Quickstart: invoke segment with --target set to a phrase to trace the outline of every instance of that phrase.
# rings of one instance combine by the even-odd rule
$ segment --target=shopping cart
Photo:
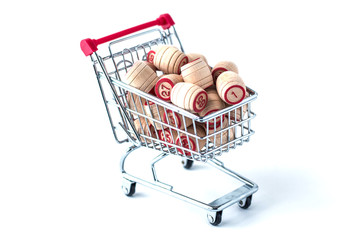
[[[125,75],[136,60],[146,60],[149,52],[156,46],[166,44],[176,46],[184,52],[184,50],[174,26],[174,22],[169,14],[163,14],[157,19],[99,39],[85,39],[81,41],[81,48],[85,55],[90,57],[95,72],[114,136],[117,142],[121,144],[127,142],[132,144],[121,158],[120,168],[122,173],[123,183],[122,187],[125,194],[129,197],[135,193],[136,183],[158,190],[197,206],[206,210],[209,222],[213,225],[217,225],[221,222],[223,210],[236,203],[242,208],[246,209],[250,206],[253,194],[258,190],[258,186],[253,182],[225,167],[223,162],[216,158],[224,153],[236,148],[249,141],[254,132],[251,128],[251,121],[256,115],[251,109],[251,104],[257,97],[257,93],[247,86],[247,97],[240,103],[212,113],[204,117],[200,117],[170,103],[161,100],[150,93],[145,93],[122,82]],[[234,190],[208,203],[174,191],[174,187],[159,180],[156,173],[155,164],[169,155],[177,156],[182,159],[183,168],[190,169],[194,161],[202,162],[236,179],[241,185]],[[150,162],[153,180],[149,181],[128,173],[124,170],[125,161],[131,152],[142,147],[153,149],[162,153]],[[98,46],[108,42],[108,48],[98,50]],[[198,129],[190,126],[201,126],[205,133],[200,134]],[[147,110],[151,106],[152,112]]]

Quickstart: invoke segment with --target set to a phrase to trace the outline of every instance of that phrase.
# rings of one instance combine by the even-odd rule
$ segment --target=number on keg
[[[161,91],[161,95],[164,97],[169,97],[170,95],[170,88],[166,87],[165,84],[161,84],[161,85],[160,89],[164,91]]]
[[[237,98],[239,97],[234,93],[236,92],[232,91],[231,94],[235,96]]]
[[[189,149],[189,143],[185,137],[184,139],[183,137],[182,142],[183,147]]]
[[[165,133],[165,137],[167,142],[172,143],[172,139],[170,134],[167,130]]]
[[[205,105],[206,101],[206,100],[202,94],[197,100],[197,102],[196,102],[199,107],[200,108],[201,108]]]
[[[155,52],[152,50],[148,52],[147,57],[147,61],[151,63],[153,63],[154,62]]]

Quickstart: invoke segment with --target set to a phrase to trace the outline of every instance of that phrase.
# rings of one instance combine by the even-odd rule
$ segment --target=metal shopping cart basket
[[[224,153],[234,149],[249,141],[254,132],[251,128],[251,121],[255,116],[251,109],[251,104],[257,97],[257,93],[247,86],[247,97],[240,103],[210,114],[204,117],[200,117],[183,109],[177,107],[170,103],[163,101],[151,94],[143,92],[126,84],[121,80],[136,60],[146,60],[148,53],[156,46],[166,44],[176,46],[184,52],[184,50],[174,26],[174,22],[169,14],[164,14],[155,20],[119,32],[99,39],[85,39],[81,41],[81,48],[85,55],[90,57],[95,72],[114,136],[117,142],[121,144],[127,142],[132,144],[121,158],[120,164],[123,181],[122,187],[126,195],[130,196],[134,194],[136,183],[158,190],[197,206],[206,210],[209,222],[213,225],[217,225],[221,222],[223,210],[236,203],[242,208],[246,209],[250,206],[253,194],[258,190],[258,186],[253,182],[225,167],[223,162],[216,158]],[[169,155],[181,157],[184,168],[190,169],[194,161],[204,163],[234,178],[241,183],[238,188],[208,203],[199,200],[175,191],[172,186],[159,180],[156,174],[155,164]],[[125,161],[129,154],[142,147],[153,149],[162,153],[150,162],[153,180],[149,181],[130,174],[124,170]],[[206,133],[201,136],[194,127],[190,132],[190,126],[179,127],[180,122],[192,122],[191,126],[201,125]],[[147,115],[146,108],[151,105],[155,112]],[[108,42],[108,48],[98,50],[98,46]],[[176,136],[181,136],[179,141],[175,142]],[[136,100],[145,104],[136,105]]]

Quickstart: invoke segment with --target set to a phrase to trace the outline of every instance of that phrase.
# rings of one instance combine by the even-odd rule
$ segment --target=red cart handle
[[[150,27],[157,26],[161,26],[164,30],[169,28],[175,24],[175,23],[169,14],[161,14],[160,17],[155,20],[136,26],[116,33],[97,39],[88,39],[90,38],[85,39],[80,42],[80,46],[85,56],[89,56],[90,55],[94,52],[98,50],[97,47],[99,45],[116,39],[133,33]]]

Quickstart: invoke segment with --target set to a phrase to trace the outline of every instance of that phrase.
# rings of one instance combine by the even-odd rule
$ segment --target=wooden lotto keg
[[[156,67],[156,68],[160,70],[166,74],[180,74],[182,66],[188,63],[188,57],[176,47],[167,45],[162,45],[164,46],[160,46],[155,50],[155,54],[154,58],[153,63]]]
[[[149,93],[154,86],[155,86],[157,79],[157,75],[155,71],[144,61],[138,61],[133,64],[133,65],[127,73],[126,72],[125,78],[123,81],[129,85],[130,85],[140,90]]]
[[[237,108],[235,113],[235,110],[232,110],[230,113],[230,119],[233,120],[240,121],[246,118],[246,116],[248,108],[248,104],[246,104],[242,106],[242,116],[241,113],[241,107]],[[245,95],[245,99],[250,96],[250,95],[247,91]]]
[[[202,58],[198,58],[193,61],[188,63],[185,65],[181,67],[181,74],[184,80],[184,82],[196,84],[197,85],[204,89],[205,89],[213,85],[213,80],[210,69],[206,62],[201,59]]]
[[[144,92],[149,93],[153,89],[156,84],[158,77],[155,71],[148,65],[143,61],[136,61],[130,69],[125,76],[125,78],[123,81],[131,86],[136,88]],[[142,103],[143,105],[143,100],[139,100],[139,98],[137,95],[133,94],[133,99],[129,93],[128,92],[127,99],[128,103],[129,101],[129,106],[131,109],[135,109],[135,105],[138,112],[140,112]]]
[[[149,105],[147,102],[144,102],[144,104],[145,114],[151,118],[159,121],[159,122],[148,120],[149,121],[154,125],[156,129],[161,129],[162,123],[163,121],[164,107],[158,105],[153,103],[154,102],[149,101]]]
[[[175,84],[180,83],[178,82],[183,82],[183,79],[181,75],[173,74],[168,74],[160,77],[155,86],[155,93],[157,97],[165,101],[170,101],[170,93]]]
[[[143,62],[147,65],[155,72],[158,70],[153,63],[147,62],[149,61],[145,61]]]
[[[159,139],[166,142],[166,143],[175,144],[176,138],[177,140],[178,133],[177,131],[169,128],[162,130],[158,130]],[[171,145],[167,145],[168,147],[172,147]]]
[[[217,89],[207,89],[206,91],[208,95],[208,102],[206,106],[199,114],[199,116],[204,117],[214,112],[216,112],[220,110],[225,108],[225,104],[219,96],[216,90]],[[224,115],[221,116],[216,118],[216,120],[213,119],[209,120],[209,128],[214,128],[214,123],[215,121],[217,126],[220,122],[221,117],[224,118]],[[206,128],[206,124],[204,127]]]
[[[202,140],[196,138],[188,134],[182,133],[180,133],[176,140],[176,145],[181,146],[185,148],[193,151],[198,152],[204,147],[206,143],[206,139],[202,139]],[[197,125],[196,124],[196,128],[193,124],[192,126],[188,127],[187,130],[188,133],[195,135],[199,137],[205,137],[205,131],[201,126]],[[178,152],[183,155],[184,155],[184,153],[183,149],[178,148]],[[185,156],[190,156],[192,152],[186,151],[185,152]],[[196,129],[196,134],[195,132]]]
[[[216,81],[219,75],[224,72],[227,71],[232,71],[236,73],[238,73],[238,69],[234,62],[228,61],[220,61],[222,62],[218,62],[213,68],[211,72],[213,77],[214,82],[216,85]]]
[[[157,139],[156,130],[154,127],[150,122],[148,118],[147,121],[144,117],[140,117],[134,120],[135,129],[140,135],[142,134]],[[144,137],[140,137],[141,141],[145,141]],[[151,142],[151,140],[147,138],[147,142]]]
[[[150,50],[147,54],[147,59],[146,57],[147,62],[151,63],[152,64],[154,63],[155,53],[156,53],[154,49]]]
[[[177,106],[182,108],[186,110],[193,111],[197,113],[202,111],[205,108],[208,101],[208,96],[205,90],[198,86],[194,84],[190,83],[180,82],[175,85],[172,89],[170,94],[171,98],[171,102]]]
[[[168,109],[164,112],[163,117],[163,119],[164,123],[168,124],[179,129],[184,129],[189,126],[193,123],[191,119],[180,114],[175,111]]]
[[[227,117],[225,117],[218,125],[217,123],[217,127],[212,129],[209,128],[208,133],[208,134],[212,134],[214,133],[216,134],[215,135],[208,138],[214,145],[214,147],[219,147],[235,139],[235,131],[234,127],[230,127],[229,129],[225,130],[226,128],[230,126],[230,123]],[[217,132],[219,132],[220,133],[215,133]]]
[[[218,78],[216,84],[216,88],[219,95],[222,100],[227,103],[231,105],[234,105],[239,103],[244,99],[246,91],[246,87],[244,82],[237,73],[231,71],[227,71],[222,73],[221,73]]]
[[[185,55],[188,57],[189,62],[191,62],[199,58],[201,58],[207,65],[208,63],[208,62],[205,56],[201,54],[197,53],[189,53]]]

